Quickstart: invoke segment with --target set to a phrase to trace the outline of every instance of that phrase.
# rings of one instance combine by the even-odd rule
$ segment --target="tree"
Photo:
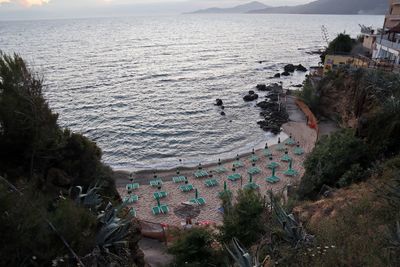
[[[228,243],[234,238],[237,238],[244,246],[250,246],[260,238],[265,232],[263,220],[262,222],[264,209],[263,200],[257,191],[248,189],[238,191],[236,202],[230,210],[225,211],[223,221],[223,225],[220,230],[221,234],[221,241]]]

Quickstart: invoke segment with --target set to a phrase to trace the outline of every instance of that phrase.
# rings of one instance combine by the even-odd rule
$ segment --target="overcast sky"
[[[21,19],[40,19],[57,18],[80,17],[107,16],[115,16],[159,14],[176,14],[193,11],[200,8],[217,7],[229,7],[249,2],[253,0],[0,0],[0,20]],[[295,5],[310,2],[313,0],[259,0],[268,5],[276,6],[285,5]]]

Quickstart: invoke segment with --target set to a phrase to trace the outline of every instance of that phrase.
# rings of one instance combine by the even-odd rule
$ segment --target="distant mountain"
[[[307,4],[292,6],[271,7],[258,10],[251,10],[247,13],[268,13],[303,14],[384,14],[388,8],[388,0],[319,0]]]
[[[270,7],[260,2],[254,1],[249,3],[241,5],[236,6],[231,8],[219,8],[215,7],[206,9],[198,10],[199,11],[190,12],[190,14],[210,14],[214,13],[214,14],[235,13],[246,13],[250,11],[264,9],[268,8]]]

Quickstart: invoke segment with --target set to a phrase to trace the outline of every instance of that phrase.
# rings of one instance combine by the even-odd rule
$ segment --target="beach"
[[[252,176],[252,182],[258,185],[258,190],[264,197],[270,189],[275,193],[282,192],[289,185],[296,185],[304,173],[303,163],[308,153],[312,151],[317,139],[317,132],[307,126],[304,116],[293,104],[295,98],[291,97],[288,100],[288,110],[290,117],[290,121],[283,125],[283,130],[286,134],[291,135],[293,140],[304,150],[304,154],[296,156],[294,152],[296,145],[285,145],[286,140],[281,140],[281,144],[269,145],[269,150],[272,154],[273,161],[280,165],[276,170],[276,175],[279,179],[278,183],[271,184],[266,181],[267,177],[271,176],[272,172],[267,166],[270,161],[269,156],[264,155],[264,149],[262,149],[239,155],[239,159],[244,166],[233,169],[233,165],[237,158],[227,159],[218,163],[201,166],[201,169],[207,171],[210,176],[197,178],[193,175],[199,168],[198,166],[192,167],[183,166],[179,168],[168,170],[147,170],[130,174],[126,172],[116,172],[116,179],[118,191],[122,198],[128,196],[127,184],[132,182],[128,179],[133,177],[133,183],[139,183],[139,188],[132,191],[130,195],[138,195],[138,201],[128,206],[135,210],[137,218],[143,221],[178,226],[184,223],[186,219],[174,213],[191,199],[195,198],[195,190],[186,193],[181,191],[179,187],[185,182],[173,183],[173,177],[180,176],[188,177],[186,182],[198,190],[198,197],[203,197],[206,203],[198,207],[200,211],[197,217],[192,218],[192,223],[211,222],[217,224],[222,224],[221,201],[218,194],[224,190],[224,182],[235,198],[238,190],[250,182],[248,171],[255,165],[261,172]],[[160,204],[168,204],[169,212],[165,214],[154,215],[151,208],[158,205],[153,194],[160,191],[167,192],[167,197],[160,199]],[[286,149],[293,162],[292,168],[296,171],[297,175],[290,177],[284,174],[289,169],[289,163],[282,161]],[[150,180],[161,179],[163,183],[161,189],[149,185]],[[215,179],[219,184],[212,187],[207,187],[204,182],[209,179]],[[242,178],[235,181],[228,180],[228,176],[234,173],[240,174]],[[226,172],[220,173],[214,171],[219,167],[225,167]],[[259,159],[255,162],[251,159],[254,155]],[[278,151],[279,146],[284,150]]]

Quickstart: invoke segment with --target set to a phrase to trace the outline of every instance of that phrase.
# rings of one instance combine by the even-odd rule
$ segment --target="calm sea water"
[[[318,56],[305,53],[327,45],[322,37],[321,26],[326,25],[331,39],[338,33],[345,31],[355,37],[359,32],[359,23],[379,27],[383,21],[383,16],[259,15],[181,15],[165,17],[142,17],[10,22],[0,22],[0,50],[20,53],[38,72],[44,75],[46,83],[45,94],[54,110],[60,114],[59,124],[94,139],[104,152],[103,160],[114,168],[131,170],[153,167],[162,168],[176,166],[179,158],[190,164],[213,161],[220,157],[233,157],[236,153],[247,152],[274,137],[264,132],[255,124],[259,117],[259,110],[254,103],[244,103],[241,97],[258,83],[273,82],[267,79],[278,71],[287,63],[300,63],[308,67],[318,63]],[[281,79],[287,87],[302,82],[305,74],[297,74],[293,77]],[[216,98],[222,98],[225,104],[227,117],[219,116],[219,109],[213,105]]]

